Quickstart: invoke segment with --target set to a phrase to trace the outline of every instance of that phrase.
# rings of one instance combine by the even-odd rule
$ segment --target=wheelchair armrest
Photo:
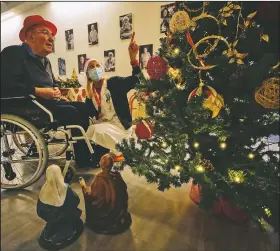
[[[36,97],[33,95],[29,95],[27,96],[23,96],[9,97],[1,97],[1,100],[8,100],[23,99],[32,100],[36,100]]]

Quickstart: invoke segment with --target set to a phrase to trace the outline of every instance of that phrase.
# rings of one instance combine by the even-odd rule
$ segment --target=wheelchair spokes
[[[47,143],[49,152],[49,157],[59,156],[63,154],[66,150],[68,146],[68,142],[67,142],[65,133],[59,130],[53,131],[51,130],[46,132],[45,128],[41,130],[40,130],[43,136]],[[33,140],[27,133],[23,131],[20,131],[13,134],[13,141],[14,139],[16,145],[20,151],[25,154],[31,154],[29,153],[33,150],[29,148],[32,147]]]
[[[68,147],[68,143],[66,137],[66,133],[58,128],[57,130],[51,130],[43,134],[43,136],[46,140],[48,145],[49,155],[50,158],[53,157],[62,155],[67,149]]]
[[[44,160],[45,160],[44,156],[45,150],[43,149],[42,142],[32,130],[19,121],[12,120],[13,116],[7,114],[7,118],[4,116],[1,117],[1,188],[21,188],[27,186],[31,183],[38,178],[38,177],[42,172],[41,168]]]

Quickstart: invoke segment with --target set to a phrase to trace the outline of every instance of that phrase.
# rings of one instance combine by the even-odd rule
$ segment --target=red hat
[[[37,15],[32,15],[34,16],[29,16],[25,18],[23,25],[23,27],[20,32],[19,35],[20,40],[23,42],[25,41],[26,37],[26,31],[31,27],[35,25],[39,25],[42,24],[47,26],[52,32],[54,36],[56,35],[57,31],[57,30],[56,26],[52,23],[43,19],[41,16]]]

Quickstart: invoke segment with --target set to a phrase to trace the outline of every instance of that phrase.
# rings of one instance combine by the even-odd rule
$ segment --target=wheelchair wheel
[[[57,131],[51,131],[45,132],[44,133],[45,129],[41,129],[43,130],[40,130],[43,135],[48,146],[49,156],[50,158],[53,157],[62,155],[66,150],[68,146],[68,144],[66,138],[66,134],[62,131],[58,129]],[[24,135],[14,134],[13,135],[13,139],[15,143],[18,148],[22,153],[27,154],[28,150],[28,145],[32,142],[32,138],[26,133]]]
[[[0,133],[1,140],[1,188],[6,189],[15,189],[24,188],[36,182],[41,176],[47,167],[48,157],[48,149],[45,140],[37,128],[27,121],[17,116],[8,114],[1,114],[1,135]],[[21,141],[25,143],[25,147],[29,150],[24,154],[17,146],[13,140],[15,137],[20,138]]]

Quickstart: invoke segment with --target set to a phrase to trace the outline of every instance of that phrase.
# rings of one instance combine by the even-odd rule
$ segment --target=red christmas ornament
[[[140,139],[149,139],[153,134],[153,126],[151,122],[147,120],[142,120],[144,121],[139,122],[136,126],[135,132],[137,137]]]
[[[147,64],[147,72],[151,78],[152,79],[158,80],[160,79],[167,73],[168,69],[168,64],[166,60],[161,57],[157,56],[150,58]]]

